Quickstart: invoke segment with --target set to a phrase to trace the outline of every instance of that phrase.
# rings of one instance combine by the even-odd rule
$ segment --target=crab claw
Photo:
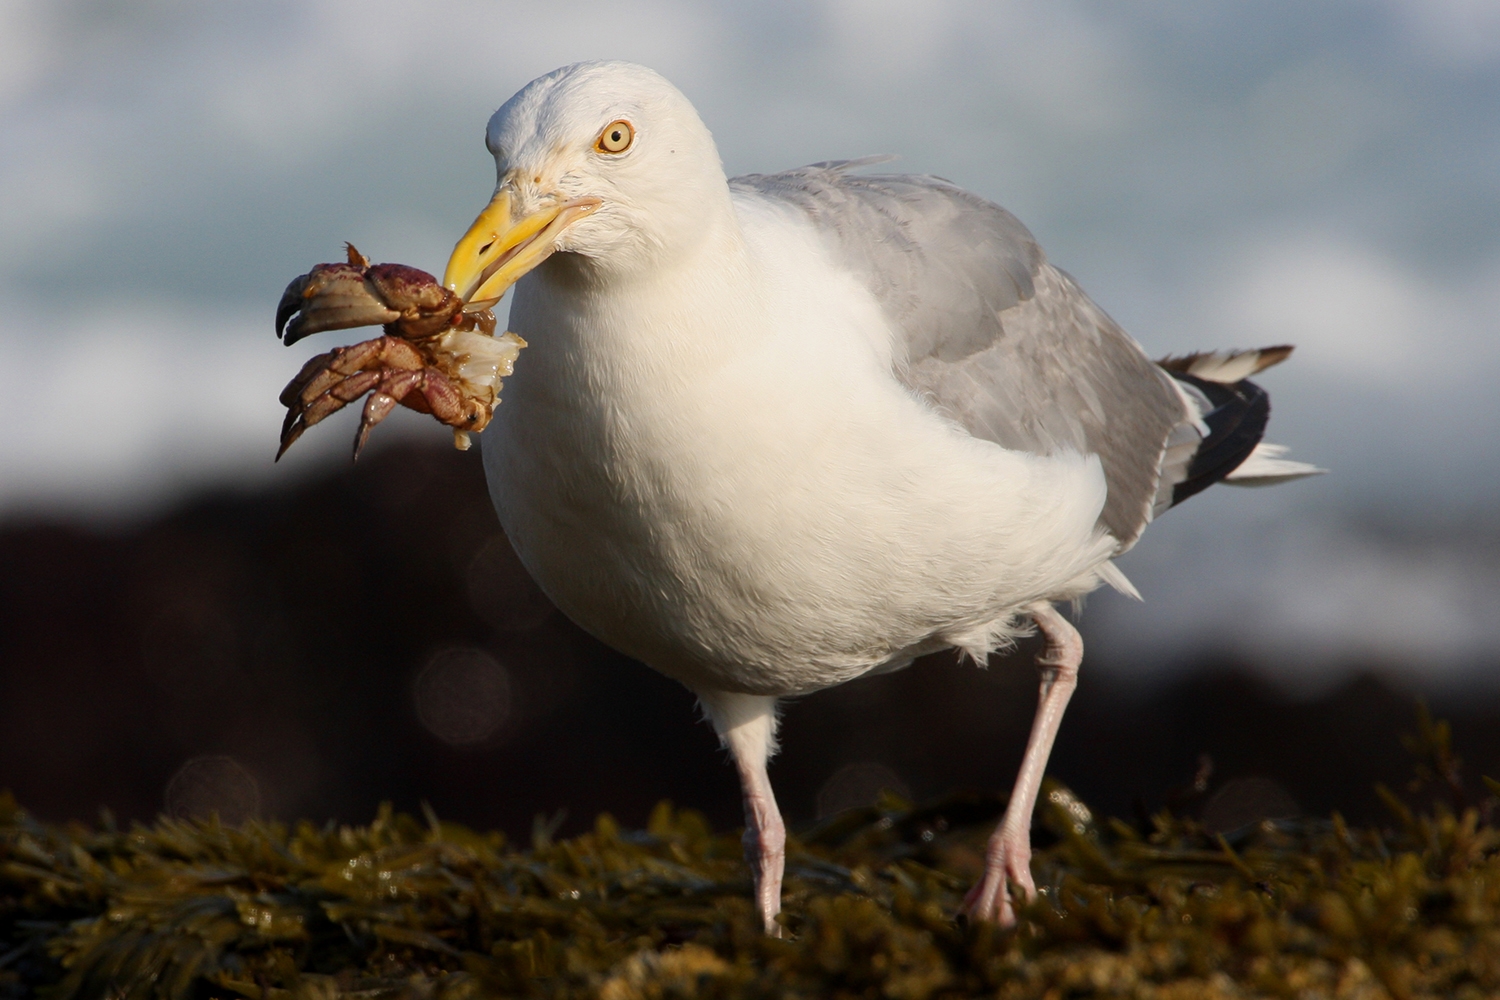
[[[321,264],[290,282],[281,299],[276,314],[276,334],[289,345],[317,332],[369,325],[385,325],[387,334],[415,341],[429,339],[453,327],[463,308],[462,301],[427,272],[401,264],[373,265],[350,244],[347,263]]]
[[[276,321],[277,334],[289,345],[317,332],[353,327],[389,323],[399,319],[400,313],[389,308],[372,293],[361,271],[346,264],[321,264],[289,284],[278,307]]]

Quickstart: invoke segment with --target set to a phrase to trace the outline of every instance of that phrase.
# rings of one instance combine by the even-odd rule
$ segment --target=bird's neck
[[[751,332],[764,315],[753,260],[732,210],[706,213],[690,239],[679,240],[657,249],[647,267],[569,254],[554,254],[517,293],[511,327],[527,339],[549,339],[575,362],[588,368],[620,366],[641,373],[650,368],[688,378],[699,366],[720,364]]]

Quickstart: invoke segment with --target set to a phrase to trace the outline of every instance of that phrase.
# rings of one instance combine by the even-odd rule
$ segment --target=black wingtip
[[[1210,431],[1191,461],[1185,479],[1174,487],[1171,501],[1174,506],[1226,477],[1243,463],[1261,440],[1269,419],[1270,407],[1268,394],[1261,387],[1247,380],[1231,384],[1209,381],[1183,372],[1171,371],[1172,377],[1193,386],[1208,399],[1213,408],[1202,418]]]

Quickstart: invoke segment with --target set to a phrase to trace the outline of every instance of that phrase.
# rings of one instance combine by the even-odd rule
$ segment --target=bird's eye
[[[617,154],[626,151],[630,146],[634,137],[634,129],[628,121],[618,120],[608,125],[602,132],[596,142],[595,148],[599,151],[605,153]]]

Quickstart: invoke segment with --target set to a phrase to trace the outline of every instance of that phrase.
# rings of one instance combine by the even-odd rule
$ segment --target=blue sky
[[[656,67],[689,95],[715,134],[730,174],[882,152],[899,154],[897,169],[940,174],[1006,205],[1033,229],[1049,254],[1154,353],[1293,341],[1299,353],[1264,379],[1276,405],[1272,437],[1336,474],[1272,492],[1215,491],[1158,523],[1124,565],[1148,598],[1144,607],[1099,598],[1087,620],[1102,662],[1157,656],[1164,669],[1206,643],[1238,650],[1292,677],[1330,678],[1353,659],[1436,678],[1470,678],[1500,657],[1500,521],[1490,513],[1500,480],[1500,337],[1500,6],[1486,0],[1393,0],[1359,3],[740,3],[242,2],[0,1],[0,341],[10,385],[0,397],[0,512],[134,518],[206,483],[266,484],[344,461],[350,427],[333,420],[273,468],[280,385],[327,339],[281,348],[269,320],[284,283],[351,240],[374,257],[435,269],[491,191],[494,169],[481,141],[488,114],[529,78],[579,58],[628,58]],[[444,437],[442,430],[410,418],[381,433]]]

